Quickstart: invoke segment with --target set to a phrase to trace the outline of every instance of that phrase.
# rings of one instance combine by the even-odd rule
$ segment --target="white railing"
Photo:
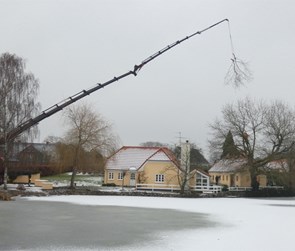
[[[159,191],[170,191],[172,192],[181,190],[179,185],[174,185],[155,183],[157,184],[136,184],[136,190],[140,190]],[[191,191],[201,192],[206,193],[218,193],[222,191],[223,186],[219,185],[210,185],[206,186],[191,186],[189,187]],[[235,186],[231,187],[228,187],[228,191],[251,191],[253,187],[242,187]],[[260,186],[259,189],[284,189],[284,187],[282,186]]]
[[[252,187],[241,187],[236,186],[232,187],[228,187],[228,190],[231,191],[251,191],[252,189]],[[259,186],[259,190],[268,189],[278,189],[276,190],[284,189],[284,187],[282,186]]]
[[[178,185],[159,184],[136,184],[136,190],[140,190],[159,191],[171,191],[171,192],[180,190],[180,186]],[[214,185],[211,185],[207,186],[190,186],[190,190],[192,191],[196,191],[206,193],[217,193],[222,191],[222,186]]]
[[[222,186],[214,185],[211,185],[207,186],[192,186],[190,187],[191,191],[197,191],[205,193],[217,193],[222,191]]]
[[[284,189],[284,187],[282,186],[260,186],[259,189],[278,189],[276,190]]]
[[[169,191],[173,192],[174,191],[178,191],[180,190],[180,186],[176,185],[162,184],[136,184],[136,190],[142,190],[159,191]]]
[[[236,186],[232,187],[228,187],[228,190],[231,191],[251,191],[252,189],[252,187],[241,187]]]

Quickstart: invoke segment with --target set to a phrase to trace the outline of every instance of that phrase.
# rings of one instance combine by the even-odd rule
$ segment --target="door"
[[[234,174],[230,174],[230,187],[236,186],[235,185],[234,178]]]
[[[136,178],[135,172],[131,172],[130,175],[130,184],[128,185],[133,186],[135,186],[135,182],[136,184],[135,180],[135,176]]]

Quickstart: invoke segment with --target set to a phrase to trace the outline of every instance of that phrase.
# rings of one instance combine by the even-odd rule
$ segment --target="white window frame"
[[[108,179],[110,180],[114,180],[114,172],[108,172]]]
[[[123,175],[124,177],[123,172],[119,172],[118,175],[118,180],[123,180]]]
[[[164,183],[165,179],[164,174],[156,174],[155,178],[155,182],[158,183]]]
[[[196,185],[199,186],[208,186],[209,184],[209,178],[206,176],[198,172],[197,171],[196,178]]]

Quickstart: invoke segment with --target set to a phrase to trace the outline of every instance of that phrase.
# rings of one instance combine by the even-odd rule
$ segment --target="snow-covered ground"
[[[233,250],[237,251],[241,250],[250,251],[294,250],[295,206],[295,198],[273,199],[220,198],[203,198],[199,199],[177,198],[139,197],[115,196],[53,196],[49,197],[31,197],[27,200],[65,202],[86,205],[101,205],[152,208],[171,209],[209,214],[209,218],[213,221],[217,222],[216,227],[192,230],[181,230],[175,229],[175,231],[163,233],[159,233],[160,237],[157,241],[143,244],[139,247],[132,246],[113,250],[168,250],[222,250],[229,251]]]
[[[92,174],[82,173],[77,173],[75,180],[76,187],[77,186],[96,186],[101,187],[101,186],[103,182],[103,177],[97,176]],[[44,179],[49,180],[47,181],[52,182],[54,187],[60,187],[69,186],[72,173],[70,172],[69,172],[59,176],[44,177]],[[62,178],[63,176],[64,178],[64,179]]]

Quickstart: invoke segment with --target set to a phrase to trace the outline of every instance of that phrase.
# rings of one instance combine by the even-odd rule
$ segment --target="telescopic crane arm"
[[[186,40],[187,40],[196,35],[199,35],[208,30],[226,21],[229,22],[229,19],[224,19],[200,31],[198,31],[175,42],[165,47],[144,60],[139,64],[134,66],[133,70],[131,70],[123,74],[113,78],[104,83],[99,83],[95,86],[89,89],[80,91],[80,92],[50,107],[37,116],[26,121],[20,124],[14,129],[7,133],[6,137],[0,139],[0,144],[4,144],[4,143],[12,140],[22,133],[40,122],[45,119],[51,116],[66,107],[100,89],[101,89],[110,84],[128,76],[131,75],[137,76],[138,72],[142,69],[142,67],[148,63],[172,48]]]

